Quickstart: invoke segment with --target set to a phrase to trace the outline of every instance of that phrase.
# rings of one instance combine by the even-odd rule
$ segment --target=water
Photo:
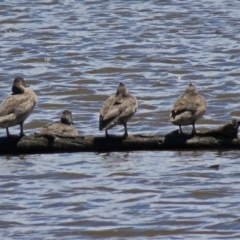
[[[129,133],[153,133],[164,134],[177,128],[168,122],[169,110],[175,98],[182,94],[190,80],[207,100],[208,108],[206,113],[196,126],[197,130],[220,126],[233,118],[239,118],[240,35],[239,14],[240,2],[223,0],[207,1],[95,1],[0,1],[1,56],[1,85],[0,98],[5,98],[10,92],[12,81],[18,75],[22,76],[38,95],[38,101],[33,113],[24,124],[25,134],[31,134],[45,124],[59,119],[62,111],[67,108],[72,111],[75,124],[82,135],[91,134],[100,136],[105,133],[98,131],[99,110],[106,98],[114,93],[119,82],[123,82],[139,100],[139,109],[128,125]],[[240,239],[239,192],[239,151],[193,151],[191,152],[135,152],[98,154],[91,153],[38,155],[10,156],[1,156],[0,181],[0,235],[2,239],[137,239],[236,239]],[[109,132],[122,134],[123,127],[117,127]],[[10,128],[10,133],[19,133],[19,126]],[[219,169],[208,167],[219,163]],[[6,135],[5,130],[0,128],[0,135]],[[191,127],[185,127],[186,131],[190,131]]]

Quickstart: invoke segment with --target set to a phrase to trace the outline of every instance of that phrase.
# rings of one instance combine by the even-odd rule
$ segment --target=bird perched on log
[[[24,136],[23,127],[23,123],[31,113],[34,108],[36,104],[37,97],[34,91],[29,88],[27,88],[24,79],[20,77],[16,77],[12,85],[12,94],[8,96],[7,97],[1,104],[0,107],[0,127],[2,128],[6,128],[6,131],[8,138],[10,135],[8,128],[12,126],[19,125],[20,125],[21,132],[20,130],[20,136]]]
[[[117,89],[115,96],[112,96],[107,99],[100,111],[99,124],[99,130],[105,130],[106,136],[108,138],[108,134],[107,130],[110,129],[116,125],[123,125],[125,131],[123,137],[127,137],[128,136],[127,127],[127,121],[134,115],[136,111],[138,106],[138,102],[136,97],[130,94],[129,91],[123,83],[120,83]]]
[[[179,125],[179,129],[181,134],[183,133],[181,127],[181,126],[190,125],[193,127],[192,132],[193,136],[196,132],[195,127],[195,122],[201,118],[205,112],[206,110],[206,102],[204,97],[199,94],[198,93],[195,87],[192,83],[190,83],[186,90],[184,94],[178,97],[170,110],[170,122],[171,122],[176,125]]]
[[[61,121],[57,121],[44,126],[43,127],[40,131],[35,133],[35,137],[43,137],[47,138],[54,139],[57,137],[76,137],[80,135],[73,125],[72,113],[68,110],[64,110],[62,113],[60,120]]]

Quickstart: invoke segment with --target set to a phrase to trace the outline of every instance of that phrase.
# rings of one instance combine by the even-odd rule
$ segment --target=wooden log
[[[2,137],[0,139],[0,154],[28,154],[51,153],[87,152],[102,152],[125,151],[148,151],[197,150],[223,150],[240,149],[240,139],[238,139],[238,129],[240,122],[236,120],[231,120],[230,122],[221,127],[203,132],[199,132],[195,135],[187,134],[179,134],[178,130],[172,132],[164,136],[158,135],[139,134],[131,135],[125,139],[123,137],[115,136],[110,136],[109,138],[103,137],[95,137],[90,135],[79,137],[64,137],[58,136],[49,139],[42,137],[30,136],[18,137],[20,136]]]

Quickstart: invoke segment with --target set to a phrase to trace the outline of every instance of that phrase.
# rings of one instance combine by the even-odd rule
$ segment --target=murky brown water
[[[207,99],[208,109],[202,120],[196,125],[197,129],[214,127],[240,116],[239,102],[240,90],[240,19],[239,14],[240,2],[223,0],[207,1],[120,1],[116,0],[100,1],[74,1],[54,0],[36,1],[0,1],[1,58],[1,87],[0,96],[2,100],[10,91],[12,82],[15,76],[22,75],[38,94],[38,104],[24,126],[26,134],[31,134],[46,123],[59,119],[60,113],[65,109],[72,110],[77,129],[83,134],[105,134],[98,131],[98,120],[99,110],[106,98],[113,93],[121,80],[139,98],[139,109],[129,124],[129,133],[166,133],[177,128],[168,122],[169,109],[176,97],[182,93],[190,81],[194,83],[201,94]],[[139,152],[99,154],[92,153],[36,155],[13,157],[9,156],[1,157],[0,180],[0,239],[147,239],[240,239],[240,182],[239,178],[240,164],[238,151],[219,152]],[[19,127],[10,128],[11,133],[19,133]],[[221,164],[218,170],[208,167],[215,164]],[[120,127],[114,129],[110,132],[123,131]],[[1,129],[0,134],[5,136],[5,130]]]

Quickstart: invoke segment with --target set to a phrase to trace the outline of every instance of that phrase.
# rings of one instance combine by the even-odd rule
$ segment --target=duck
[[[198,93],[195,87],[191,82],[186,89],[185,93],[177,98],[172,107],[170,110],[170,117],[169,121],[175,125],[178,125],[179,127],[180,134],[184,134],[183,133],[181,126],[192,125],[192,135],[196,135],[195,122],[197,121],[203,116],[207,108],[207,106],[205,98],[199,94]]]
[[[120,83],[118,87],[115,95],[108,98],[105,102],[100,111],[99,122],[99,130],[105,130],[105,136],[107,137],[109,136],[107,131],[117,125],[123,125],[124,127],[124,133],[123,137],[127,138],[128,134],[127,127],[127,123],[132,117],[135,113],[138,107],[138,101],[136,97],[134,95],[130,94],[128,88],[122,83]]]
[[[11,136],[8,128],[12,126],[19,125],[20,125],[20,136],[24,136],[23,125],[24,122],[32,112],[36,104],[37,98],[37,97],[34,91],[26,86],[26,84],[23,78],[18,76],[14,80],[12,86],[12,93],[6,97],[6,99],[1,103],[0,108],[0,127],[2,128],[6,128],[6,133],[8,138],[9,137]]]
[[[72,116],[72,112],[68,110],[64,110],[61,115],[60,121],[57,121],[46,125],[39,131],[41,132],[35,132],[35,137],[42,137],[54,139],[57,137],[77,137],[79,136],[79,132],[78,131],[73,125],[74,125]]]

